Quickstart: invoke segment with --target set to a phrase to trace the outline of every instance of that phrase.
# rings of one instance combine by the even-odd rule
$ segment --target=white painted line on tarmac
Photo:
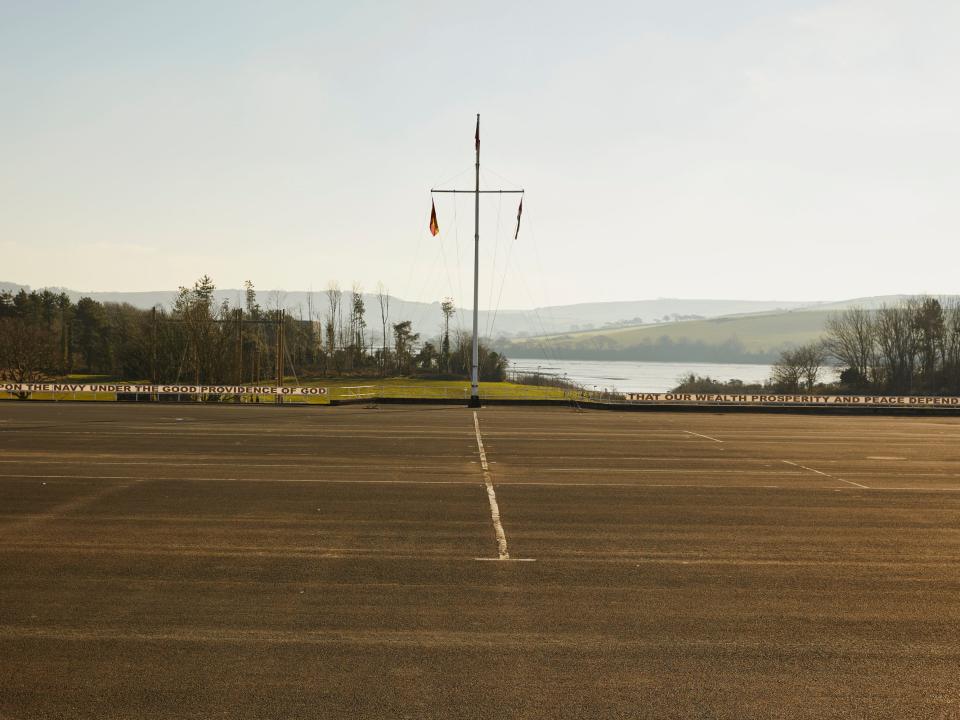
[[[798,463],[792,462],[784,459],[782,462],[814,473],[831,479],[836,480],[864,489],[870,489],[868,486],[841,478],[803,465]]]
[[[477,411],[473,412],[475,431],[486,490],[490,507],[491,515],[497,540],[499,560],[510,560],[505,533],[502,525],[496,496],[482,440]]]
[[[91,494],[82,496],[57,505],[43,512],[29,515],[0,528],[0,536],[11,532],[16,533],[32,527],[39,523],[60,518],[68,514],[83,508],[109,496],[119,493],[141,482],[148,482],[148,479],[132,479],[132,483],[106,486]]]
[[[502,558],[478,557],[473,560],[480,561],[490,561],[497,562],[501,561],[514,562],[536,562],[536,558]]]
[[[776,485],[711,483],[642,483],[586,482],[518,481],[511,481],[500,484],[512,487],[523,486],[564,488],[647,488],[712,489],[785,489],[789,490],[806,489],[817,490],[822,488],[821,486],[799,487],[795,486],[785,487]]]
[[[583,467],[566,468],[562,467],[540,467],[532,465],[513,468],[516,470],[529,469],[552,473],[587,473],[592,475],[599,474],[687,474],[693,472],[715,475],[768,475],[773,474],[790,475],[799,473],[788,471],[750,470],[741,470],[735,469],[727,470],[691,468],[605,468]]]
[[[723,443],[723,441],[713,437],[690,431],[684,430],[683,432],[687,434],[703,438],[719,443]]]
[[[874,487],[868,488],[874,491],[904,491],[927,492],[960,492],[960,487],[908,487]]]

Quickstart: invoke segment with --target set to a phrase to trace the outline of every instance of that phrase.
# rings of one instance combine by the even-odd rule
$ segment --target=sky
[[[957,293],[960,225],[960,42],[960,3],[929,0],[734,0],[459,3],[358,1],[20,2],[0,2],[0,280],[94,291],[170,290],[208,273],[224,289],[252,280],[259,289],[322,290],[332,281],[425,302],[449,296],[461,307],[472,306],[473,197],[435,196],[441,233],[436,239],[427,231],[432,186],[472,188],[475,115],[481,113],[481,171],[484,188],[526,189],[522,226],[515,242],[516,196],[485,196],[480,210],[480,306],[510,308],[661,297],[828,300],[893,293]]]

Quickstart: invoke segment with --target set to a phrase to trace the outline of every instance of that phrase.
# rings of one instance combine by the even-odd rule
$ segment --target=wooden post
[[[243,359],[242,355],[243,341],[243,312],[242,308],[237,308],[237,349],[236,353],[237,371],[237,385],[242,385],[243,379]]]
[[[151,376],[153,385],[159,384],[158,380],[157,363],[157,336],[158,332],[157,319],[157,310],[155,305],[152,309],[152,323],[151,356]]]
[[[281,309],[279,312],[279,316],[277,332],[277,384],[278,392],[283,386],[284,356],[284,319],[285,311]],[[282,404],[283,400],[282,396],[278,394],[277,399],[277,404]]]

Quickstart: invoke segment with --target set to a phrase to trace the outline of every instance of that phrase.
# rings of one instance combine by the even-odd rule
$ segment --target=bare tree
[[[908,393],[912,391],[916,358],[917,343],[915,329],[913,325],[914,313],[913,303],[909,302],[899,306],[882,306],[877,312],[877,337],[883,376],[883,385],[888,392],[897,393]]]
[[[309,355],[313,362],[321,361],[323,357],[322,348],[322,329],[321,324],[316,314],[314,294],[312,288],[307,296],[307,314],[308,332],[307,332],[309,351]]]
[[[946,355],[946,332],[945,317],[941,303],[935,298],[923,298],[909,304],[913,312],[912,322],[914,327],[919,375],[917,379],[921,390],[926,393],[935,393],[941,389],[940,374]]]
[[[794,360],[791,349],[782,353],[780,358],[772,367],[772,371],[771,379],[781,391],[791,393],[798,392],[800,388],[800,384],[802,376],[800,367]]]
[[[377,288],[377,293],[381,316],[382,328],[382,339],[381,374],[386,374],[389,354],[387,329],[389,320],[389,315],[390,297],[388,292],[381,281]]]
[[[355,364],[359,366],[362,362],[365,343],[366,326],[365,314],[366,310],[361,288],[359,284],[354,283],[351,294],[350,321],[351,346],[353,350]]]
[[[180,287],[174,303],[174,315],[181,321],[186,332],[187,345],[183,369],[191,373],[196,384],[215,382],[226,375],[226,363],[236,355],[228,351],[226,344],[228,339],[218,321],[226,319],[231,313],[227,301],[219,306],[214,305],[214,282],[209,276],[205,275],[194,283],[192,288]]]
[[[285,309],[287,298],[287,292],[280,290],[272,290],[269,295],[270,300],[269,307],[278,317],[281,310]]]
[[[450,368],[450,345],[449,326],[451,317],[455,314],[455,306],[452,298],[446,296],[441,303],[441,308],[444,323],[443,330],[443,336],[441,340],[441,346],[439,354],[441,369],[445,372],[449,372]]]
[[[261,309],[257,301],[257,294],[253,282],[247,279],[244,283],[245,306],[248,315],[254,318],[259,317]]]
[[[244,337],[250,337],[249,343],[245,338],[243,345],[243,353],[250,358],[250,381],[257,384],[261,378],[262,357],[266,342],[262,325],[258,322],[252,325],[252,330],[244,327]],[[260,320],[262,316],[262,309],[257,300],[257,294],[253,282],[249,280],[244,282],[245,305],[248,318],[254,320]]]
[[[841,364],[854,371],[857,379],[856,385],[864,386],[875,378],[878,364],[877,341],[877,325],[874,315],[869,311],[859,307],[854,307],[843,312],[830,315],[826,323],[826,335],[824,343],[826,351]]]
[[[807,392],[813,390],[817,382],[827,355],[821,343],[815,342],[795,348],[783,351],[779,360],[772,367],[772,380],[786,392],[796,392],[806,388]]]
[[[36,382],[49,374],[58,365],[57,336],[42,324],[30,322],[27,318],[11,317],[2,317],[0,321],[0,378],[20,383]]]
[[[797,348],[794,352],[794,359],[801,371],[801,379],[805,383],[807,391],[813,391],[818,381],[826,360],[826,354],[822,342],[812,342]]]
[[[338,349],[337,336],[339,309],[341,298],[341,292],[338,283],[331,281],[325,292],[327,299],[327,313],[325,322],[326,348],[329,359],[330,368],[338,371],[339,367],[337,349]]]
[[[944,390],[952,394],[960,393],[960,304],[955,299],[945,304],[944,313],[944,355],[942,372],[944,377]]]
[[[410,371],[410,362],[414,345],[419,338],[419,334],[412,332],[412,321],[407,320],[393,326],[395,342],[395,350],[398,369],[401,373]]]

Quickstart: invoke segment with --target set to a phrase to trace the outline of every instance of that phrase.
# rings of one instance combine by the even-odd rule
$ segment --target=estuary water
[[[510,371],[547,373],[566,377],[588,389],[605,389],[626,392],[667,392],[677,385],[681,376],[692,373],[722,381],[738,379],[746,383],[759,383],[770,378],[771,365],[762,364],[734,364],[679,362],[599,361],[564,360],[547,361],[531,359],[517,359],[510,362]]]

